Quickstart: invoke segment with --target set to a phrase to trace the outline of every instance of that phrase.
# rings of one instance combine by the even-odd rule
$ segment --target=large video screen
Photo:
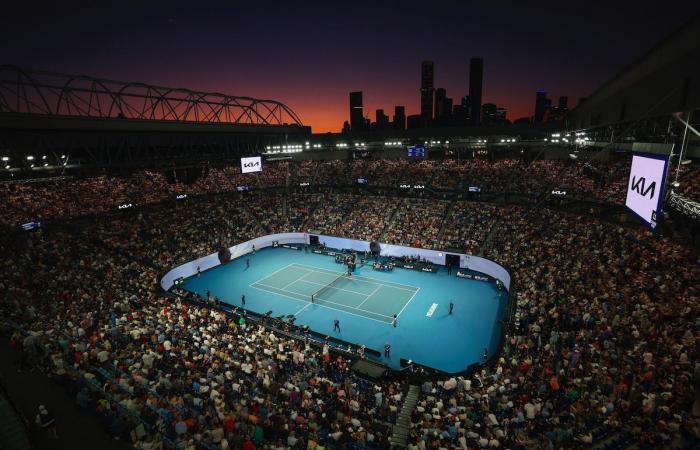
[[[657,225],[658,217],[661,212],[664,192],[664,187],[668,161],[668,155],[644,154],[634,154],[632,161],[625,205],[642,221],[654,230]]]
[[[259,155],[254,157],[245,157],[241,158],[241,173],[262,172],[262,159]]]
[[[424,157],[425,155],[425,150],[424,146],[418,145],[412,145],[407,147],[407,156],[412,157]]]

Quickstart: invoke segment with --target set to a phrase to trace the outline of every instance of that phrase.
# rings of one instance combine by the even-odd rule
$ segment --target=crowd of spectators
[[[172,221],[183,212],[168,210],[169,217],[149,217],[127,222],[99,220],[66,230],[55,230],[25,235],[20,239],[3,238],[3,247],[15,251],[2,261],[3,301],[0,305],[4,330],[10,322],[17,327],[12,340],[22,349],[23,362],[41,367],[57,381],[66,385],[79,407],[98,413],[107,432],[115,438],[136,439],[135,448],[215,449],[268,447],[273,448],[307,448],[312,442],[322,446],[358,445],[371,448],[388,448],[389,432],[403,395],[400,384],[392,382],[370,383],[354,376],[348,369],[348,359],[330,352],[328,346],[314,345],[229,316],[220,311],[157,293],[159,272],[174,261],[166,256],[172,249],[167,235],[156,233],[144,240],[141,233],[153,220]],[[174,230],[176,240],[190,240],[190,257],[197,256],[199,240],[206,246],[207,233],[191,234],[187,220]]]
[[[502,207],[488,204],[475,203],[464,201],[459,201],[454,203],[452,208],[446,219],[444,226],[444,232],[441,243],[438,247],[444,249],[456,249],[463,253],[474,254],[478,254],[480,249],[492,227],[501,216]]]
[[[624,448],[633,443],[639,449],[673,448],[683,442],[681,435],[692,435],[696,443],[700,437],[700,411],[691,412],[700,384],[700,367],[697,363],[700,333],[698,258],[683,245],[636,228],[624,228],[591,218],[546,210],[510,209],[497,231],[486,256],[510,267],[517,284],[516,326],[508,336],[499,360],[472,380],[459,377],[424,384],[421,399],[411,418],[411,449],[455,446],[489,448],[589,448],[593,443],[604,444],[608,438]]]
[[[385,231],[383,240],[388,243],[423,248],[435,248],[439,242],[439,236],[449,203],[448,201],[427,199],[411,199],[404,202],[398,210],[394,219]]]
[[[399,205],[396,199],[378,196],[366,196],[354,194],[339,194],[335,195],[328,195],[320,199],[318,204],[308,222],[308,228],[326,234],[336,236],[347,236],[351,234],[354,238],[369,241],[376,241],[381,235],[383,230],[390,224],[390,220]]]
[[[700,442],[700,411],[691,411],[700,389],[700,315],[699,260],[684,244],[642,230],[543,208],[508,207],[439,200],[374,196],[331,189],[318,192],[259,191],[183,201],[61,224],[27,234],[11,229],[0,237],[5,256],[0,262],[0,314],[3,330],[11,325],[23,359],[41,367],[67,386],[80,407],[97,412],[111,436],[129,438],[133,431],[138,449],[159,449],[164,443],[179,449],[276,448],[386,448],[408,382],[367,383],[349,372],[347,357],[307,341],[295,339],[204,306],[158,292],[158,275],[172,267],[234,243],[275,231],[308,229],[365,240],[384,238],[386,242],[425,247],[472,249],[485,244],[485,256],[508,267],[517,285],[515,319],[498,358],[474,377],[449,377],[425,383],[410,422],[410,448],[587,448],[612,436],[634,443],[640,449],[669,448],[676,442]],[[201,193],[214,193],[237,172],[233,169],[213,169],[193,186],[167,182],[160,174],[140,173],[133,180],[102,177],[50,185],[4,185],[2,223],[13,225],[26,214],[66,217],[111,210],[112,200],[151,203],[196,185]],[[374,161],[356,161],[346,170],[337,164],[306,165],[306,176],[365,171],[381,176],[399,169]],[[263,183],[284,183],[290,168],[280,165]],[[534,166],[544,179],[559,168],[558,163],[538,163]],[[472,183],[478,174],[454,165],[463,183]],[[693,184],[697,173],[690,168],[682,174],[683,183]],[[503,166],[503,176],[522,162]],[[497,182],[484,174],[480,179],[484,184]],[[486,229],[493,232],[489,243],[484,241]],[[526,180],[514,183],[531,190]]]
[[[67,217],[114,211],[121,205],[142,205],[170,200],[181,194],[202,195],[235,192],[240,187],[246,186],[252,189],[283,188],[295,188],[307,183],[312,186],[358,186],[357,179],[367,179],[369,186],[396,189],[402,184],[420,184],[430,189],[464,194],[470,186],[478,187],[482,192],[508,192],[536,196],[551,189],[565,190],[572,197],[619,204],[624,202],[630,162],[626,159],[615,161],[595,161],[587,165],[571,160],[539,160],[529,163],[519,159],[490,160],[484,159],[409,160],[405,159],[387,159],[381,160],[360,159],[345,161],[276,161],[265,164],[263,172],[242,174],[238,165],[219,168],[199,167],[202,175],[189,184],[178,178],[178,171],[152,172],[139,172],[126,177],[102,176],[90,178],[30,183],[8,183],[0,185],[0,199],[3,203],[3,209],[0,213],[0,224],[15,226],[39,218]],[[674,191],[692,200],[700,198],[700,170],[693,166],[682,166],[678,186]]]

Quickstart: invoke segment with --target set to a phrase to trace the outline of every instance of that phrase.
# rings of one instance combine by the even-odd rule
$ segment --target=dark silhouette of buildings
[[[551,101],[547,97],[547,92],[543,89],[539,89],[536,93],[536,97],[534,118],[533,123],[543,123],[545,115],[549,108]]]
[[[560,96],[558,102],[557,106],[551,108],[547,117],[547,122],[560,122],[565,120],[568,114],[568,96]]]
[[[355,92],[350,92],[349,96],[350,102],[350,128],[352,132],[360,131],[365,129],[365,123],[363,111],[363,95],[361,91]]]
[[[496,125],[503,124],[507,123],[506,114],[506,109],[498,106],[492,103],[486,103],[482,105],[482,125]]]
[[[406,122],[405,107],[396,105],[395,108],[393,122],[393,128],[399,130],[406,130]]]
[[[470,107],[469,109],[470,125],[479,125],[481,122],[480,117],[482,97],[483,77],[483,58],[471,58],[470,63],[469,88],[469,93]]]
[[[421,67],[421,116],[423,120],[424,126],[427,126],[432,118],[433,108],[434,84],[434,65],[432,61],[423,61]]]
[[[442,116],[444,116],[444,112],[443,110],[446,97],[446,89],[442,88],[438,88],[435,90],[434,103],[434,118],[437,119]]]
[[[376,110],[374,123],[364,116],[362,91],[350,92],[350,121],[343,125],[343,133],[371,130],[385,130],[389,129],[400,130],[433,127],[496,125],[508,124],[507,110],[492,103],[482,103],[483,87],[483,58],[471,58],[469,72],[469,95],[462,97],[458,104],[454,104],[453,99],[448,96],[445,88],[434,88],[434,61],[422,61],[421,66],[421,97],[420,114],[406,115],[405,106],[395,105],[393,120],[381,109]],[[535,112],[533,116],[518,119],[512,123],[537,123],[566,120],[568,113],[568,97],[564,96],[559,97],[557,106],[552,107],[551,100],[547,98],[547,93],[543,88],[536,92]]]
[[[389,117],[385,114],[383,109],[377,109],[375,115],[375,130],[384,130],[389,128]]]
[[[561,109],[567,110],[568,98],[567,96],[561,96],[559,97],[558,106]]]
[[[409,115],[407,118],[407,129],[423,128],[422,127],[422,115],[418,114],[414,115]]]
[[[452,117],[453,103],[452,99],[446,96],[446,90],[443,88],[438,88],[435,92],[435,100],[434,117],[436,124],[441,125],[447,125],[451,118]]]
[[[453,110],[453,121],[456,125],[461,126],[467,124],[469,119],[469,107],[470,101],[469,96],[464,96],[461,100],[460,104],[454,105]]]

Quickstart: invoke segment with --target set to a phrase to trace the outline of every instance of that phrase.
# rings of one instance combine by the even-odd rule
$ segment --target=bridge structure
[[[302,140],[311,135],[311,131],[291,108],[278,101],[138,83],[101,79],[95,77],[25,69],[8,65],[0,65],[0,151],[5,172],[16,173],[94,168],[121,169],[209,163],[229,162],[241,155],[258,153],[271,143]]]

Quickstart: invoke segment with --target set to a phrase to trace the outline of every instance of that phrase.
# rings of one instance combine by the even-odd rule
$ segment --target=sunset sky
[[[373,119],[377,107],[392,116],[394,105],[405,105],[409,115],[419,112],[420,61],[435,61],[435,87],[444,87],[455,102],[467,94],[469,57],[484,57],[484,101],[507,107],[509,120],[533,114],[535,91],[543,87],[555,103],[559,95],[567,95],[572,106],[700,10],[696,2],[682,0],[672,5],[656,1],[603,1],[567,2],[491,2],[446,1],[262,2],[151,2],[144,9],[141,2],[57,2],[48,9],[32,4],[5,6],[0,22],[0,63],[108,78],[279,100],[291,107],[314,132],[339,131],[344,120],[348,120],[348,91],[363,90],[365,113]]]

